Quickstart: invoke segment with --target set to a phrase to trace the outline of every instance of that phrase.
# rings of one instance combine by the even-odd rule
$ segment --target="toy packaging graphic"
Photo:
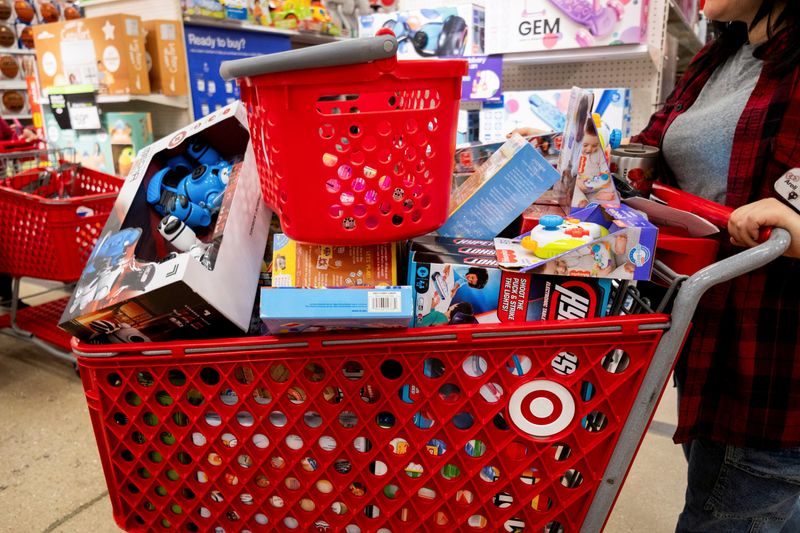
[[[486,2],[486,54],[492,54],[585,48],[589,47],[643,43],[646,39],[648,0],[635,0],[628,2],[620,2],[609,0],[505,0],[501,2]]]
[[[233,29],[205,27],[186,23],[184,27],[191,97],[195,116],[204,116],[240,99],[239,87],[235,81],[225,81],[219,74],[220,64],[225,61],[289,50],[292,45],[288,36]]]
[[[272,269],[272,283],[274,287],[295,287],[310,288],[397,285],[397,251],[394,243],[362,246],[325,246],[298,243],[279,233],[274,235],[273,242]]]
[[[345,329],[376,328],[401,328],[410,326],[413,315],[413,292],[410,286],[387,286],[381,287],[326,288],[265,287],[261,289],[260,312],[261,318],[271,334],[328,331]]]
[[[118,14],[86,19],[80,19],[35,26],[33,28],[40,85],[44,87],[83,84],[91,84],[102,94],[147,94],[151,92],[147,70],[144,29],[141,19],[136,16]]]
[[[462,80],[462,101],[493,102],[502,102],[502,83],[503,77],[502,68],[503,64],[502,56],[471,56],[466,58],[468,62],[468,76]]]
[[[571,93],[569,89],[559,90],[503,91],[501,104],[484,105],[480,112],[480,128],[479,139],[483,142],[503,141],[509,132],[522,127],[529,127],[544,131],[554,131],[563,132]],[[613,129],[619,129],[624,137],[630,136],[631,119],[630,90],[625,88],[589,89],[594,96],[594,112],[599,114],[603,122]]]
[[[605,316],[611,285],[610,280],[584,280],[576,284],[570,284],[574,280],[501,270],[494,258],[455,252],[451,254],[414,251],[413,244],[409,259],[409,282],[414,288],[414,327],[423,327],[450,324],[467,324],[536,321],[544,319],[567,319]]]
[[[425,252],[438,254],[453,255],[471,256],[495,258],[496,254],[493,240],[487,240],[464,238],[454,238],[429,235],[416,238],[410,241],[410,252]]]
[[[110,141],[115,172],[119,175],[125,177],[130,172],[136,155],[145,147],[153,143],[153,132],[151,116],[150,112],[108,112],[103,114]]]
[[[521,136],[515,134],[505,143],[451,195],[450,217],[438,231],[439,235],[454,237],[466,237],[482,239],[493,239],[516,218],[521,212],[559,180],[558,173],[542,154]]]
[[[554,219],[540,221],[539,225],[517,239],[496,238],[495,242],[498,263],[505,269],[540,274],[600,278],[646,280],[650,279],[658,231],[656,227],[645,219],[639,212],[623,204],[616,207],[598,205],[575,211],[567,218],[554,223]]]
[[[250,326],[271,213],[261,202],[258,177],[243,105],[236,103],[144,148],[140,153],[118,196],[113,209],[61,319],[60,327],[76,337],[92,343],[153,341],[204,338],[239,335]]]
[[[484,7],[466,4],[452,7],[444,7],[363,15],[359,18],[359,37],[373,37],[377,31],[384,27],[392,29],[398,40],[398,59],[413,59],[428,58],[432,56],[444,57],[449,56],[477,56],[484,55],[484,42],[485,22]]]
[[[185,15],[197,15],[221,19],[225,18],[226,14],[223,0],[181,0],[183,11]]]
[[[186,55],[183,32],[183,25],[176,21],[166,20],[149,20],[144,22],[146,33],[145,44],[150,83],[152,92],[172,96],[184,95],[188,94]]]

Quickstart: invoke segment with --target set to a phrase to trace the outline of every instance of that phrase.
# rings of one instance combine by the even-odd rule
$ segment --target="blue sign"
[[[289,50],[291,46],[289,36],[232,29],[212,28],[185,24],[185,34],[189,74],[189,82],[191,89],[195,118],[200,118],[240,98],[239,89],[235,81],[226,82],[219,74],[219,68],[223,61],[255,56]]]

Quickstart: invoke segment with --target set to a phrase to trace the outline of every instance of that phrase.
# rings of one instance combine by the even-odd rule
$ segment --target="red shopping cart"
[[[190,343],[97,346],[74,344],[117,524],[127,531],[336,531],[357,532],[523,530],[551,532],[599,531],[605,523],[681,347],[698,300],[709,287],[760,266],[781,255],[789,245],[788,233],[776,229],[767,243],[709,267],[686,279],[664,270],[679,288],[671,312],[551,323],[433,328],[381,333],[250,338]]]
[[[40,338],[48,342],[37,344],[55,355],[72,359],[69,350],[70,337],[55,327],[67,299],[17,311],[20,277],[29,277],[62,282],[72,282],[78,279],[111,210],[116,196],[123,182],[121,178],[83,167],[75,162],[74,150],[45,149],[0,153],[0,271],[14,278],[11,314],[0,317],[0,328],[9,328],[14,335],[33,340]]]

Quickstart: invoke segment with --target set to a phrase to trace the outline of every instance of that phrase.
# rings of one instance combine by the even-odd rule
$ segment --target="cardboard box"
[[[131,168],[136,155],[144,148],[153,143],[153,132],[151,116],[149,112],[108,112],[103,114],[110,141],[115,172],[122,177],[127,176]]]
[[[262,320],[271,334],[328,331],[347,329],[401,328],[410,326],[413,315],[413,294],[410,286],[398,286],[397,287],[343,288],[304,288],[274,287],[261,289],[260,311]]]
[[[521,136],[515,134],[451,195],[450,217],[437,232],[442,236],[490,239],[496,236],[520,215],[533,202],[559,180],[558,173],[543,155]]]
[[[545,131],[554,131],[563,132],[571,93],[570,89],[557,90],[503,91],[503,105],[485,105],[480,112],[480,126],[479,140],[485,143],[503,141],[508,133],[519,127],[529,127]],[[594,96],[594,104],[593,111],[598,113],[605,124],[621,131],[624,138],[631,135],[631,115],[630,90],[626,88],[606,88],[604,89],[590,89]]]
[[[476,5],[465,4],[452,7],[444,7],[362,15],[359,20],[359,37],[372,37],[381,27],[388,27],[394,31],[398,41],[398,59],[414,59],[451,56],[476,56],[484,54],[484,43],[485,21],[484,8]]]
[[[147,57],[150,84],[152,92],[172,96],[182,96],[188,94],[188,89],[186,55],[182,25],[179,21],[163,20],[149,20],[144,23],[146,34],[145,46]]]
[[[272,282],[274,287],[301,287],[310,288],[397,285],[397,250],[394,244],[384,244],[359,247],[310,245],[298,243],[281,234],[275,234],[273,241],[273,253],[272,257],[273,271]]]
[[[92,84],[102,94],[150,94],[150,89],[144,47],[144,30],[141,19],[137,16],[119,14],[93,18],[72,20],[33,27],[40,85],[44,87],[80,84]]]
[[[650,280],[653,258],[655,253],[658,229],[637,211],[623,204],[619,206],[595,206],[573,212],[570,216],[577,220],[597,224],[607,229],[607,235],[593,240],[588,240],[586,244],[545,259],[538,257],[530,250],[521,244],[521,239],[528,236],[530,232],[516,239],[495,238],[498,262],[504,269],[541,274],[617,279]]]
[[[61,319],[60,327],[82,340],[93,343],[158,341],[236,336],[248,331],[253,313],[260,268],[266,244],[270,214],[261,200],[258,175],[247,126],[245,109],[237,102],[160,140],[141,151],[117,198],[114,208]],[[162,217],[147,201],[147,191],[153,177],[174,157],[189,157],[188,149],[197,143],[213,147],[231,165],[219,212],[205,230],[196,230],[200,242],[184,253],[174,249],[156,229]]]
[[[623,44],[636,44],[646,42],[648,0],[612,5],[606,2],[593,2],[587,0],[574,1],[560,0],[505,0],[501,2],[486,2],[486,53],[491,54],[572,49]]]
[[[583,280],[579,283],[572,283],[570,279],[501,270],[494,258],[473,256],[458,253],[446,254],[412,251],[409,260],[409,284],[415,288],[414,325],[420,327],[440,325],[536,321],[544,319],[569,319],[605,316],[611,289],[611,280]]]
[[[225,13],[224,2],[221,0],[182,0],[183,11],[185,15],[198,15],[221,19],[225,18]]]

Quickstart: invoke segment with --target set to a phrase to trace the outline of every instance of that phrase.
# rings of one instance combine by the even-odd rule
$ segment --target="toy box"
[[[454,238],[429,235],[411,239],[409,248],[411,252],[426,252],[440,254],[496,258],[496,254],[493,240],[487,240],[464,238]]]
[[[144,22],[146,33],[145,44],[150,83],[152,92],[172,96],[188,94],[186,55],[182,25],[179,21],[161,20],[150,20]]]
[[[246,110],[237,102],[160,140],[141,151],[118,196],[114,208],[61,319],[60,326],[74,336],[91,343],[155,341],[233,336],[248,330],[253,313],[260,267],[266,243],[270,213],[261,200],[258,177],[246,122]],[[214,191],[204,186],[212,178],[227,185]],[[205,207],[219,206],[219,210],[210,217],[197,194],[203,194]]]
[[[42,87],[81,84],[92,84],[100,93],[113,94],[150,94],[150,87],[147,70],[144,41],[144,30],[141,19],[136,16],[118,14],[93,18],[72,20],[50,24],[33,26],[39,78]]]
[[[484,106],[480,113],[480,128],[479,139],[483,142],[492,142],[504,140],[509,132],[521,127],[529,127],[545,131],[554,131],[563,132],[571,93],[570,89],[561,90],[503,91],[503,105]],[[630,136],[631,113],[630,102],[630,90],[625,88],[591,89],[594,98],[594,110],[609,127],[619,129],[624,137]]]
[[[615,2],[604,0],[506,0],[502,2],[486,2],[486,54],[496,54],[569,49],[645,42],[647,25],[647,0],[636,2]]]
[[[465,254],[439,254],[412,250],[409,260],[409,282],[414,288],[414,326],[420,327],[450,324],[466,324],[533,321],[546,319],[583,318],[605,315],[611,287],[610,280],[588,280],[581,284],[568,284],[573,280],[501,270],[494,258],[472,256]]]
[[[542,154],[521,136],[515,134],[451,195],[450,217],[437,232],[444,236],[490,239],[496,236],[514,220],[521,212],[559,180],[558,173]]]
[[[270,26],[272,21],[271,20],[269,5],[269,0],[249,0],[248,5],[248,21],[254,24],[265,26]]]
[[[347,246],[324,246],[298,243],[281,234],[276,234],[273,239],[272,272],[272,284],[277,287],[303,287],[308,288],[397,285],[397,250],[393,243],[355,247]]]
[[[345,329],[409,327],[413,316],[413,294],[410,286],[391,286],[393,287],[349,288],[297,288],[281,287],[261,288],[260,314],[262,320],[271,334],[325,331]]]
[[[483,7],[468,4],[456,6],[394,12],[360,16],[359,24],[359,37],[371,37],[382,27],[387,27],[393,30],[398,40],[398,59],[416,59],[434,56],[476,56],[484,54],[484,32],[485,24]]]
[[[181,0],[183,11],[185,15],[199,15],[221,19],[225,18],[224,0]]]
[[[573,213],[550,230],[541,225],[516,239],[495,238],[498,262],[505,269],[542,274],[600,278],[650,280],[658,230],[637,211],[623,204],[617,207],[596,205]],[[575,245],[574,240],[581,240],[584,244]],[[596,226],[588,226],[587,222]]]
[[[153,132],[150,112],[107,112],[103,116],[109,134],[115,172],[122,177],[127,176],[132,166],[135,157],[144,147],[153,143]]]

